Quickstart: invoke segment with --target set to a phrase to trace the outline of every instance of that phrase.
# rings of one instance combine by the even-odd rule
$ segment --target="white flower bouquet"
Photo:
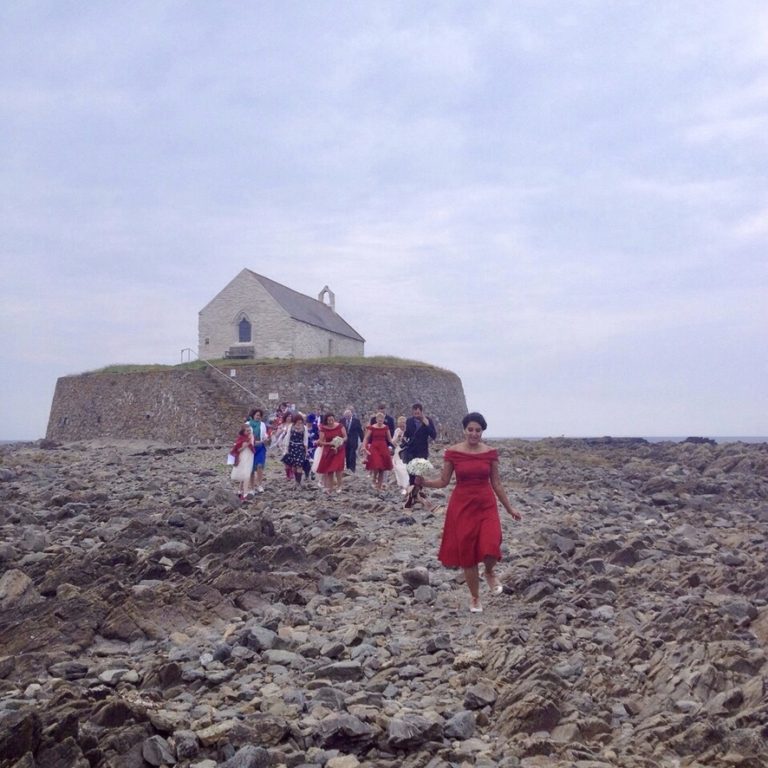
[[[420,458],[415,458],[407,463],[406,470],[409,475],[418,476],[423,476],[430,470],[434,469],[434,467],[428,459]]]
[[[334,450],[338,450],[338,448],[342,445],[344,441],[342,437],[340,436],[335,436],[331,441],[331,446]]]

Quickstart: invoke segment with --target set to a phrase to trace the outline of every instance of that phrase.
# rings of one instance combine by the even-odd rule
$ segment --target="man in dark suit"
[[[347,408],[344,413],[341,421],[345,428],[347,435],[347,439],[345,447],[346,459],[346,466],[352,472],[356,472],[356,462],[359,445],[364,436],[362,425],[360,419],[356,416],[351,408]]]
[[[429,459],[429,441],[436,439],[437,434],[434,422],[425,415],[421,403],[415,403],[412,407],[412,416],[407,420],[403,441],[405,446],[400,455],[405,464],[415,458]],[[424,497],[424,491],[419,489],[415,494],[408,494],[410,503],[406,501],[406,506],[410,506],[418,500],[422,501],[429,512],[435,507]],[[410,485],[414,485],[415,476],[409,475]]]

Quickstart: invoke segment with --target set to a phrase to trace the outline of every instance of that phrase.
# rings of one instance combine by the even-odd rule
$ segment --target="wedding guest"
[[[360,443],[364,438],[364,433],[360,419],[356,416],[352,408],[347,408],[344,412],[342,419],[342,423],[347,433],[347,441],[345,445],[345,456],[346,466],[353,474],[356,470],[357,453]]]
[[[487,427],[485,419],[478,412],[470,412],[463,418],[464,440],[445,449],[441,478],[431,480],[421,477],[415,479],[416,484],[423,487],[440,488],[446,487],[455,471],[456,484],[449,499],[438,557],[445,566],[451,568],[462,567],[470,596],[470,612],[481,612],[479,563],[484,563],[484,578],[492,594],[501,594],[504,589],[493,569],[501,558],[501,528],[497,506],[497,499],[513,519],[520,520],[521,516],[511,505],[500,481],[497,450],[482,442],[482,434]]]
[[[286,455],[288,448],[289,433],[293,420],[293,414],[287,410],[283,415],[283,419],[280,425],[277,429],[272,443],[281,459]],[[293,478],[293,467],[284,463],[286,479],[289,480]]]
[[[254,447],[253,429],[246,423],[240,430],[237,438],[230,452],[234,456],[235,462],[231,472],[231,479],[239,483],[239,499],[245,501],[250,488],[251,477],[253,469]]]
[[[389,429],[391,434],[393,435],[396,427],[395,421],[393,417],[387,413],[386,405],[383,403],[379,403],[377,407],[377,412],[380,411],[385,414],[384,419],[384,423]],[[374,425],[376,421],[376,412],[370,419],[369,422],[369,426]]]
[[[305,472],[305,479],[314,479],[314,471],[312,468],[318,448],[317,443],[319,439],[319,430],[317,421],[317,417],[315,413],[309,413],[307,416],[308,442],[308,452],[307,456],[310,466],[309,473]]]
[[[405,432],[402,441],[404,447],[401,453],[401,458],[405,464],[415,458],[429,459],[429,441],[436,439],[436,432],[434,424],[423,412],[423,407],[421,403],[414,403],[412,407],[412,416],[407,419]],[[431,512],[434,507],[424,495],[420,487],[415,492],[409,493],[405,505],[409,507],[414,503],[420,501],[424,504],[426,509]],[[414,476],[409,474],[409,484],[414,485]]]
[[[392,440],[394,451],[392,456],[393,470],[397,484],[404,496],[408,491],[410,480],[404,463],[400,455],[400,447],[405,432],[406,422],[405,416],[400,416],[397,420],[397,425]]]
[[[320,437],[318,444],[322,449],[322,454],[316,470],[317,474],[322,476],[325,493],[329,493],[334,490],[338,493],[342,491],[343,474],[345,463],[345,454],[346,432],[343,425],[336,421],[334,414],[330,412],[324,415],[320,430]]]
[[[282,461],[293,470],[293,476],[297,485],[300,485],[303,474],[309,474],[309,462],[307,457],[309,437],[309,433],[304,421],[304,416],[300,413],[296,413],[293,418],[291,426],[287,434],[287,449]]]
[[[375,423],[367,428],[364,439],[363,448],[367,454],[366,467],[372,474],[374,487],[381,492],[383,488],[383,479],[385,471],[391,471],[393,467],[392,458],[389,451],[389,447],[392,442],[392,436],[389,429],[384,422],[385,414],[380,410],[375,416]]]
[[[253,463],[253,471],[251,479],[251,494],[255,491],[261,494],[264,490],[263,483],[264,470],[266,459],[268,435],[268,430],[264,418],[263,410],[259,408],[255,408],[250,412],[247,422],[253,430],[255,451]]]

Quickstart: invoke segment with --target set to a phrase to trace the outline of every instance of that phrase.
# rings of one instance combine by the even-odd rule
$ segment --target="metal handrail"
[[[199,356],[190,348],[181,349],[182,359],[185,352],[189,353],[190,356],[194,355],[197,360],[203,362],[217,373],[225,378],[229,382],[239,387],[255,400],[258,400],[258,396],[253,392],[249,390],[231,377],[226,375],[225,373],[212,364],[206,359],[199,358]]]

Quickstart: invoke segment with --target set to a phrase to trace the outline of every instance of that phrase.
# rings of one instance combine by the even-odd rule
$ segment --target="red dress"
[[[487,556],[500,560],[501,529],[496,497],[490,482],[492,462],[498,461],[498,452],[494,449],[478,453],[467,453],[448,449],[443,458],[453,464],[456,477],[456,485],[449,500],[438,557],[445,566],[468,568],[479,564]]]
[[[345,467],[345,445],[342,444],[335,450],[329,445],[322,446],[322,454],[316,472],[318,474],[324,474],[334,472],[342,472]],[[343,437],[343,424],[337,423],[333,428],[322,425],[319,427],[322,438],[324,442],[329,442],[335,437]]]
[[[371,436],[370,442],[367,446],[370,452],[366,460],[366,469],[370,471],[390,471],[393,469],[392,458],[389,452],[389,446],[387,437],[388,427],[385,426],[379,427],[373,425],[369,427]]]

